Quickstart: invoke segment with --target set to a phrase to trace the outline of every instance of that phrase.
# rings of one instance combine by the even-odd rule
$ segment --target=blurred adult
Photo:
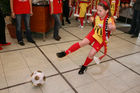
[[[50,14],[53,16],[55,21],[54,26],[54,31],[53,38],[58,41],[62,38],[59,36],[59,30],[61,26],[60,16],[62,12],[62,0],[49,0],[49,2]]]
[[[34,15],[33,14],[32,9],[32,0],[10,0],[11,12],[12,19],[13,18],[17,19],[16,20],[16,33],[18,44],[22,45],[23,46],[24,44],[22,34],[21,25],[21,21],[22,17],[24,18],[24,22],[26,31],[25,33],[26,35],[27,41],[31,43],[35,43],[36,42],[32,39],[30,27],[30,16]]]
[[[133,38],[138,37],[140,30],[140,24],[139,26],[140,22],[140,0],[133,0],[134,4],[134,11],[132,21],[131,28],[129,32],[127,33],[132,34],[131,38]]]
[[[4,49],[1,47],[2,46],[7,45],[11,45],[11,43],[10,42],[6,42],[5,29],[5,22],[3,13],[1,9],[1,5],[0,7],[0,50]]]
[[[69,24],[71,24],[70,19],[69,21],[69,17],[70,7],[72,7],[71,4],[71,0],[63,0],[63,12],[62,25],[64,25],[64,16],[66,18],[66,22]]]

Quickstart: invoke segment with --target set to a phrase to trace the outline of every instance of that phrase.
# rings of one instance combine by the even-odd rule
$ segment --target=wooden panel
[[[52,28],[53,21],[52,23],[53,19],[52,17],[49,13],[49,6],[33,6],[33,16],[31,18],[31,22],[30,20],[31,24],[31,30],[34,32],[47,32],[51,29],[49,28]]]

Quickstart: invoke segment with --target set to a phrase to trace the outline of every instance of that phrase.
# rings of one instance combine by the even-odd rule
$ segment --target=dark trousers
[[[26,31],[25,33],[26,35],[27,40],[30,41],[32,40],[30,26],[30,14],[16,14],[16,34],[18,42],[23,41],[22,33],[21,29],[21,25],[22,17],[24,18],[24,23]]]
[[[53,37],[57,37],[59,34],[59,28],[61,27],[60,14],[54,14],[51,16],[53,16],[55,21],[54,26],[54,32]]]
[[[4,18],[0,13],[0,44],[6,44],[5,29],[5,22]]]
[[[131,26],[130,33],[131,33],[136,36],[138,36],[140,31],[140,24],[139,26],[140,22],[140,11],[138,11],[134,9],[133,17]]]
[[[68,1],[69,0],[63,2],[63,19],[65,16],[67,21],[69,17],[69,14],[70,10]]]

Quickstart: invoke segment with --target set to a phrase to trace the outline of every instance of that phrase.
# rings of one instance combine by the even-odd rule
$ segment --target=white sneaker
[[[84,19],[83,23],[85,24],[86,23]]]
[[[97,10],[96,9],[92,9],[92,12],[97,12]]]
[[[92,16],[92,14],[90,13],[86,13],[87,16]]]
[[[117,16],[113,16],[115,20],[116,18],[117,20]]]
[[[74,14],[75,17],[79,17],[79,14]]]
[[[87,21],[88,25],[90,22],[88,19]]]
[[[97,57],[94,56],[94,60],[96,64],[100,64],[101,60]]]
[[[80,24],[80,28],[83,29],[84,27],[85,26],[81,26]]]

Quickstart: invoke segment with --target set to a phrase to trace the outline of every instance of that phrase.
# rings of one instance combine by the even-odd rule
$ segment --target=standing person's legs
[[[28,42],[34,43],[36,42],[32,39],[30,25],[30,14],[23,14],[25,27],[26,31],[25,34],[26,32],[26,37]]]
[[[6,44],[5,29],[5,24],[4,17],[0,16],[0,44]]]
[[[16,34],[17,40],[20,45],[24,45],[22,34],[21,27],[21,22],[22,14],[16,14]]]
[[[6,42],[5,27],[5,22],[4,17],[0,15],[0,46],[7,45],[11,45],[11,43],[10,42]],[[2,48],[1,47],[1,49],[2,49]]]
[[[140,11],[137,11],[136,9],[137,14],[136,19],[136,26],[134,34],[133,33],[132,38],[134,37],[138,37],[140,30]]]
[[[70,8],[68,4],[66,7],[66,22],[68,22],[68,24],[72,24],[71,23],[69,19],[69,16]]]
[[[59,29],[61,25],[60,16],[60,14],[55,14],[51,15],[53,16],[55,21],[54,26],[54,32],[53,36],[55,40],[59,41],[61,38],[59,35]]]
[[[132,19],[131,28],[129,32],[127,33],[132,34],[135,32],[136,24],[137,11],[134,9],[133,18]]]

